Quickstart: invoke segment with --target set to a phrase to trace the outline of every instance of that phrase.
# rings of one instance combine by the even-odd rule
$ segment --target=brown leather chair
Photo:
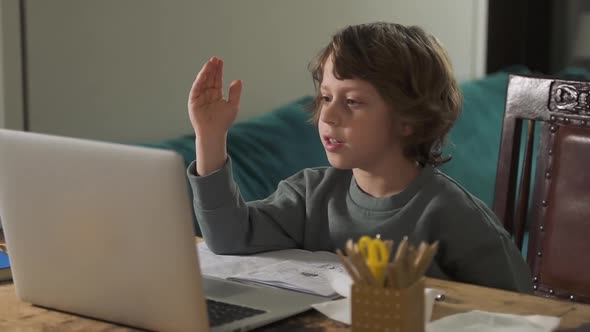
[[[508,231],[512,233],[518,246],[522,247],[526,221],[530,219],[527,262],[532,270],[534,291],[540,295],[590,303],[590,111],[589,100],[590,82],[528,76],[511,75],[509,79],[495,190],[493,209]],[[536,167],[532,169],[534,129],[538,123],[540,131]],[[524,155],[519,163],[520,149],[524,147]],[[521,139],[524,135],[526,141],[521,146]],[[517,186],[519,167],[522,169]],[[526,132],[521,131],[526,123]],[[531,180],[533,189],[530,197]]]

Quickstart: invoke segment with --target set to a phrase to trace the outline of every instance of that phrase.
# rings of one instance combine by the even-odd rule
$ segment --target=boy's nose
[[[332,103],[323,106],[321,110],[320,116],[320,120],[325,123],[335,126],[337,126],[340,122],[338,107],[333,101]]]

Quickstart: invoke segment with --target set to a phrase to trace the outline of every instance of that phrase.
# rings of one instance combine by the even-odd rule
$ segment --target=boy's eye
[[[321,101],[324,102],[329,102],[331,100],[329,96],[321,96]]]
[[[358,101],[351,99],[347,99],[347,105],[352,106],[358,105],[359,103]]]

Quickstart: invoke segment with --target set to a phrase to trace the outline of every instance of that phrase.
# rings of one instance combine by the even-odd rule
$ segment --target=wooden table
[[[565,302],[528,295],[471,285],[434,279],[427,279],[426,286],[443,290],[446,295],[444,300],[435,303],[433,310],[433,320],[454,314],[476,309],[488,311],[528,315],[537,314],[561,317],[560,329],[573,328],[590,321],[590,306],[571,302]],[[38,307],[19,301],[16,297],[14,287],[11,282],[0,283],[0,331],[107,331],[111,332],[120,331],[135,331],[132,329],[118,326],[103,322]],[[341,331],[350,331],[348,326],[329,319],[316,311],[312,310],[275,323],[256,331],[328,331],[332,332]]]
[[[540,314],[561,317],[561,328],[573,328],[590,321],[590,306],[568,302],[564,302],[533,296],[464,284],[432,279],[428,279],[425,285],[446,291],[446,298],[441,302],[436,302],[433,311],[433,320],[449,315],[475,309],[498,312],[521,314]],[[0,331],[107,331],[111,332],[136,331],[131,329],[55,311],[44,309],[21,302],[16,298],[13,283],[0,283]],[[318,312],[312,310],[270,325],[257,331],[350,331],[348,326],[329,319]]]

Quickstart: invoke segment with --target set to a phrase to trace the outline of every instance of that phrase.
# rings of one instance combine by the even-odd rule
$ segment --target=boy
[[[459,114],[462,99],[446,52],[436,39],[419,28],[386,23],[374,23],[348,27],[338,32],[310,65],[317,92],[314,118],[331,166],[304,170],[281,182],[274,194],[263,200],[245,203],[231,175],[231,161],[226,154],[226,135],[238,112],[243,82],[232,81],[227,102],[222,95],[222,60],[214,57],[203,66],[191,88],[188,105],[190,119],[196,134],[196,161],[189,166],[188,173],[194,195],[195,213],[204,237],[210,249],[219,254],[245,254],[288,248],[333,251],[344,246],[347,239],[357,240],[362,235],[374,236],[378,234],[399,244],[402,237],[407,235],[411,243],[440,241],[438,254],[427,272],[428,276],[525,292],[531,292],[531,277],[527,265],[496,217],[484,204],[434,167],[446,161],[440,154],[444,138]]]

